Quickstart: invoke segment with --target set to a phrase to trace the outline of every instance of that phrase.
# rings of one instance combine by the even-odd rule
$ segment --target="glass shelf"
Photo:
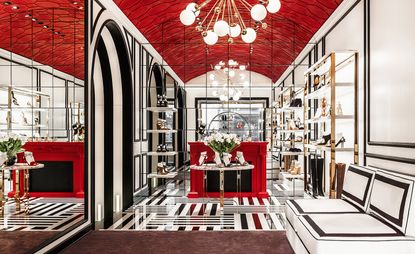
[[[147,155],[152,156],[173,156],[178,154],[178,152],[174,151],[171,151],[167,152],[148,152]]]
[[[331,93],[331,85],[325,85],[310,93],[305,96],[305,99],[320,99],[327,96]],[[341,88],[354,87],[354,83],[352,82],[336,82],[335,84],[335,88]]]
[[[147,130],[147,133],[177,133],[177,130]]]
[[[304,122],[307,124],[315,123],[319,123],[330,122],[332,118],[330,117],[321,117],[323,118],[309,119]],[[335,116],[335,120],[352,120],[354,119],[354,115],[343,115],[339,116]]]
[[[332,150],[330,146],[323,145],[319,145],[305,144],[304,147],[310,150],[317,150],[326,151],[330,151]],[[352,152],[355,150],[352,148],[344,148],[338,147],[340,148],[335,148],[334,151],[339,152]]]
[[[153,112],[176,112],[177,110],[178,109],[168,106],[170,107],[148,107],[147,110]]]

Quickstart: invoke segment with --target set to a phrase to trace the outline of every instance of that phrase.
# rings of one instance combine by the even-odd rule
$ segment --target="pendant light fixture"
[[[202,34],[205,44],[212,45],[216,44],[220,37],[227,37],[227,42],[232,43],[234,39],[240,36],[245,43],[253,43],[257,36],[257,32],[259,28],[267,29],[267,25],[264,21],[268,13],[275,13],[279,11],[281,7],[281,3],[280,0],[271,0],[261,1],[253,6],[245,0],[215,0],[205,17],[199,18],[200,13],[203,8],[209,5],[212,0],[207,0],[199,5],[195,3],[190,3],[180,14],[180,20],[184,25],[189,26],[196,22],[196,30]],[[244,21],[240,9],[244,8],[249,12],[253,22]],[[255,24],[252,28],[246,26],[251,23]],[[237,1],[239,5],[239,8],[236,3]]]

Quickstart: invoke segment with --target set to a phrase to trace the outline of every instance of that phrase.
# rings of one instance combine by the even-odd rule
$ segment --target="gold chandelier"
[[[196,30],[202,34],[205,44],[212,45],[217,43],[219,37],[228,37],[228,43],[232,43],[234,39],[233,38],[240,36],[245,43],[251,43],[255,41],[256,37],[256,32],[260,27],[266,30],[267,24],[262,21],[266,18],[267,12],[272,13],[278,12],[281,7],[280,0],[267,0],[261,1],[257,4],[253,5],[249,4],[246,0],[215,0],[214,4],[203,19],[199,18],[201,10],[209,4],[213,0],[207,0],[199,5],[195,3],[191,3],[187,5],[186,9],[181,12],[180,17],[181,22],[187,26],[191,25],[197,20]],[[249,11],[254,22],[254,27],[246,27],[249,22],[245,22],[242,17],[239,9],[236,4],[236,1],[238,1],[241,6]]]

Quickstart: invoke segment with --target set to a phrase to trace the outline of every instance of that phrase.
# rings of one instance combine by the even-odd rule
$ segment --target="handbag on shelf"
[[[300,98],[296,98],[292,100],[290,104],[290,107],[302,107],[302,100]]]

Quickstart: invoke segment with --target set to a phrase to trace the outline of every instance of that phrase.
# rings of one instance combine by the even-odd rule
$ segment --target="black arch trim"
[[[113,152],[113,96],[112,79],[111,68],[108,53],[104,42],[101,35],[98,42],[97,53],[98,53],[100,62],[103,82],[104,98],[104,158],[102,158],[104,161],[104,227],[110,226],[113,222]]]
[[[116,47],[119,62],[122,84],[122,98],[123,104],[122,108],[123,136],[123,166],[122,173],[123,205],[123,210],[129,208],[133,203],[133,193],[134,189],[133,180],[133,142],[134,138],[133,127],[134,126],[133,119],[133,82],[131,70],[131,63],[126,41],[124,39],[121,28],[114,22],[110,21],[106,26],[110,32]]]

